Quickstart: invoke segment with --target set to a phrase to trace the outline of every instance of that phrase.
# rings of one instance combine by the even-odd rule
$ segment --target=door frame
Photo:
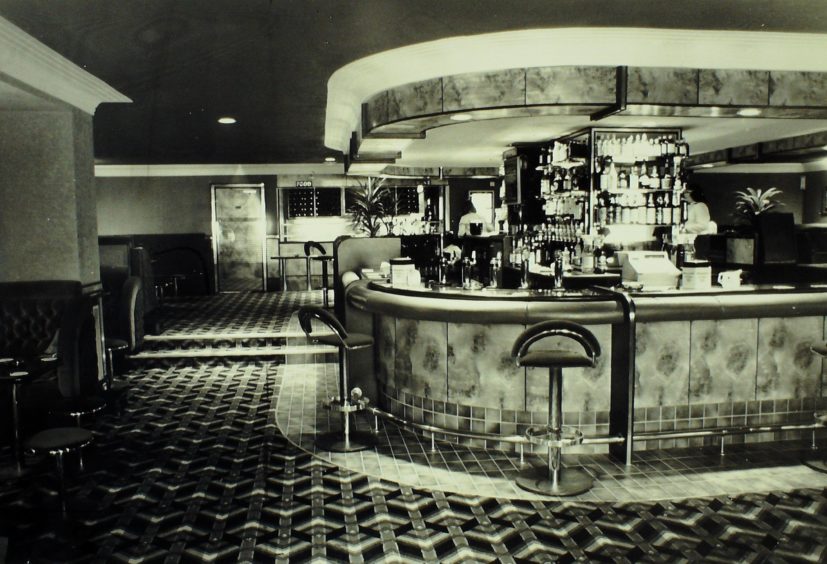
[[[260,183],[210,183],[211,205],[211,232],[214,273],[214,278],[216,286],[216,293],[221,293],[221,282],[219,274],[219,263],[218,256],[220,233],[216,216],[216,188],[230,188],[247,189],[255,188],[259,190],[259,196],[261,212],[260,220],[262,225],[261,252],[262,276],[262,291],[267,292],[267,232],[266,209],[264,182]]]

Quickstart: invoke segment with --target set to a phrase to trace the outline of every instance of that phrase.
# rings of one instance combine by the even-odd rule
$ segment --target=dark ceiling
[[[645,27],[827,33],[827,3],[822,0],[682,0],[629,0],[612,2],[599,0],[175,0],[0,0],[0,14],[51,48],[131,98],[134,104],[102,104],[95,116],[95,154],[100,163],[317,163],[333,153],[323,145],[327,81],[333,72],[351,61],[388,49],[451,36],[528,28],[588,26]],[[222,115],[236,116],[237,125],[221,126],[215,120]]]

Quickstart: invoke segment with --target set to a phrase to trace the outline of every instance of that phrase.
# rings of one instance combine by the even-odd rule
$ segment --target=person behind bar
[[[708,234],[717,232],[717,224],[713,221],[711,221],[710,214],[703,191],[699,186],[691,183],[683,195],[688,204],[687,213],[687,220],[684,227],[684,232],[692,234]]]
[[[480,235],[491,230],[482,216],[478,214],[475,207],[469,199],[465,204],[464,215],[459,219],[458,236],[475,235]]]

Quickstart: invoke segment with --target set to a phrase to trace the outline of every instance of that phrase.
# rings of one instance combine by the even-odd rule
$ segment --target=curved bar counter
[[[527,426],[546,423],[548,408],[547,370],[517,367],[511,355],[512,343],[526,326],[547,319],[567,319],[588,326],[602,344],[603,354],[594,368],[568,369],[564,375],[564,424],[578,425],[587,437],[624,436],[626,445],[612,445],[611,453],[629,463],[633,449],[702,445],[712,438],[674,438],[632,444],[631,434],[754,425],[813,422],[813,410],[825,406],[822,363],[810,353],[809,346],[826,338],[827,286],[746,286],[736,289],[624,293],[598,288],[583,291],[419,289],[392,287],[388,284],[361,280],[347,286],[348,305],[373,315],[379,406],[407,420],[459,431],[487,432],[505,436],[523,433]],[[571,450],[585,452],[607,448],[603,445],[582,445]],[[762,433],[749,440],[778,440],[777,433]]]

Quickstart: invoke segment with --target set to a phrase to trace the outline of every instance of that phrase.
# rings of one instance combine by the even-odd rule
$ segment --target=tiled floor
[[[508,490],[482,489],[506,475],[515,457],[491,451],[484,456],[459,448],[441,449],[438,455],[390,427],[384,428],[381,457],[359,454],[366,472],[350,470],[354,455],[331,464],[294,446],[280,431],[277,418],[300,438],[321,422],[303,414],[307,406],[296,397],[278,401],[299,392],[297,376],[314,385],[317,376],[331,373],[325,365],[312,366],[300,373],[276,358],[184,358],[137,363],[123,377],[131,392],[123,413],[105,413],[86,423],[96,434],[82,473],[70,459],[68,480],[71,512],[65,520],[55,513],[54,465],[47,459],[28,459],[29,475],[0,483],[0,562],[62,563],[295,562],[442,562],[677,562],[823,562],[827,560],[827,489],[814,480],[801,484],[789,478],[797,460],[791,452],[755,445],[748,450],[752,470],[739,466],[733,449],[721,468],[719,457],[646,454],[629,472],[597,460],[585,463],[603,475],[598,482],[641,501],[533,500],[512,498]],[[308,296],[255,295],[256,306],[283,317],[233,319],[233,312],[252,301],[246,296],[216,297],[222,315],[211,319],[208,299],[198,307],[199,324],[182,319],[169,325],[174,331],[189,323],[200,334],[239,329],[255,332],[287,327],[291,312]],[[643,502],[671,480],[682,484],[684,498]],[[712,474],[726,492],[718,495],[690,487]],[[452,481],[462,475],[479,487],[468,493],[452,493]],[[11,464],[8,448],[0,448],[0,467]],[[413,488],[407,482],[434,485]]]
[[[374,449],[350,453],[333,453],[317,449],[314,443],[316,433],[342,428],[341,415],[321,407],[326,399],[337,395],[338,367],[336,362],[312,362],[311,358],[287,360],[275,419],[282,433],[294,444],[334,465],[416,487],[469,495],[479,495],[531,500],[550,498],[525,491],[515,485],[514,478],[524,468],[517,453],[493,449],[474,449],[442,441],[436,441],[432,452],[430,439],[379,419],[378,446]],[[711,447],[637,452],[634,465],[628,467],[614,461],[606,455],[564,455],[564,465],[582,467],[595,478],[594,487],[586,493],[564,499],[579,501],[629,502],[761,492],[808,487],[827,488],[827,475],[800,464],[801,457],[811,455],[807,443],[794,441],[779,443],[731,444],[722,458],[718,446]],[[376,425],[372,416],[361,413],[352,419],[355,428],[370,431]],[[526,454],[525,465],[540,466],[546,462],[537,456]],[[827,450],[827,444],[822,440],[821,451]]]

